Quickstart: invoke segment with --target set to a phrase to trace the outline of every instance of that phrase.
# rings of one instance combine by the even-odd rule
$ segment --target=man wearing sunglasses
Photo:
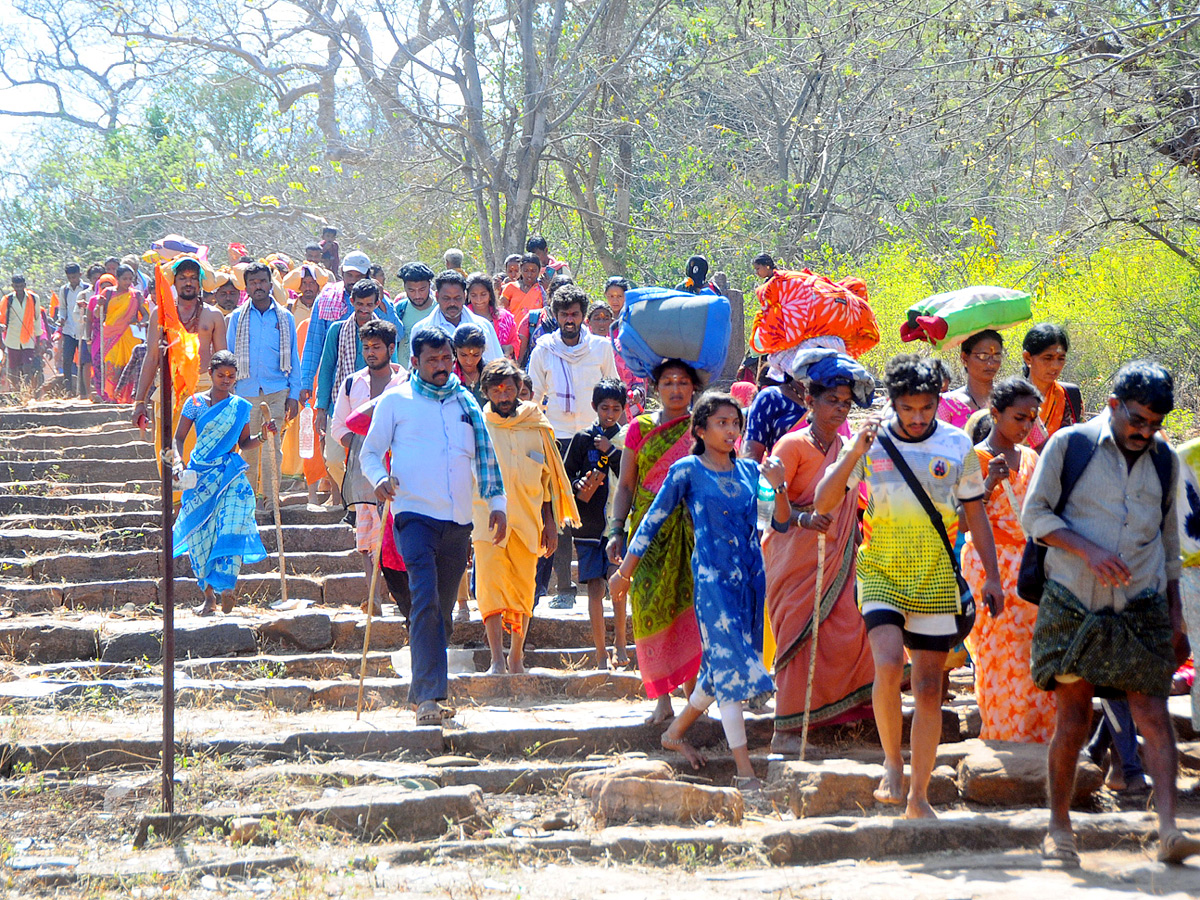
[[[1060,430],[1047,442],[1024,503],[1022,522],[1027,535],[1046,546],[1046,580],[1033,637],[1031,675],[1040,688],[1056,693],[1056,726],[1048,757],[1050,823],[1042,855],[1066,866],[1080,865],[1069,814],[1078,757],[1091,725],[1093,697],[1126,697],[1144,742],[1142,753],[1145,769],[1152,779],[1159,828],[1159,861],[1178,863],[1200,852],[1200,841],[1182,833],[1175,824],[1177,752],[1167,702],[1175,669],[1189,653],[1180,604],[1180,544],[1175,506],[1179,463],[1172,448],[1157,434],[1174,404],[1172,377],[1162,366],[1137,360],[1117,372],[1105,413],[1091,423]],[[1062,504],[1064,460],[1070,446],[1072,454],[1091,452]]]

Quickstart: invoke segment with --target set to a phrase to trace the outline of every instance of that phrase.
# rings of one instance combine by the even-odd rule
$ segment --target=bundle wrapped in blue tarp
[[[694,367],[705,382],[721,373],[727,355],[731,334],[731,307],[727,297],[707,290],[697,294],[663,287],[651,286],[627,290],[624,306],[614,327],[616,349],[634,376],[649,378],[654,368],[666,359],[680,359]]]

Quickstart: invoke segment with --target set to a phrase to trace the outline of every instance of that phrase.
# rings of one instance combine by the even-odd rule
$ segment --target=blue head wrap
[[[875,381],[863,366],[845,353],[825,348],[812,348],[798,351],[792,361],[790,373],[796,380],[807,383],[815,383],[827,388],[845,385],[850,387],[854,401],[862,408],[870,408],[875,390]]]

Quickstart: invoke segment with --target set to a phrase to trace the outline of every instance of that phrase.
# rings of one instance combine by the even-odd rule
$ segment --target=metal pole
[[[173,776],[174,772],[174,680],[175,645],[174,622],[173,473],[172,466],[163,459],[161,470],[162,474],[161,499],[162,508],[163,634],[162,675],[163,707],[162,788],[164,812],[174,814]],[[164,339],[161,345],[161,370],[160,407],[161,437],[159,451],[161,459],[165,451],[171,448],[174,436],[172,426],[172,399],[173,390],[169,365],[169,342]]]

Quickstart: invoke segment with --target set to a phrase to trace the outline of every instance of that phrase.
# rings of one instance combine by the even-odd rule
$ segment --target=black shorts
[[[903,645],[910,650],[920,650],[938,652],[950,652],[959,642],[956,626],[956,620],[954,614],[916,616],[880,603],[872,603],[863,613],[864,622],[868,632],[874,628],[886,625],[893,625],[902,629]],[[911,618],[918,618],[921,627],[919,631],[910,630],[909,626]]]
[[[585,583],[597,579],[607,579],[612,567],[607,558],[607,538],[575,538],[574,543],[578,561],[578,583]]]

